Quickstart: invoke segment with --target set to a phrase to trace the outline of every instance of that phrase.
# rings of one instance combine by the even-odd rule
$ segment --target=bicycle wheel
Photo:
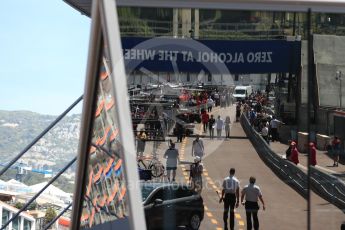
[[[149,168],[151,171],[151,172],[152,177],[156,177],[154,178],[161,177],[164,173],[164,171],[165,169],[162,163],[158,162],[156,162],[152,164],[149,167]]]
[[[143,160],[139,160],[137,163],[139,169],[146,170],[147,168],[147,167],[144,162]]]

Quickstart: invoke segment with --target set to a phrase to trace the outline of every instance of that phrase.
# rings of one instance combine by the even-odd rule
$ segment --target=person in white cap
[[[190,177],[191,185],[192,189],[193,189],[200,194],[201,194],[203,185],[202,180],[202,178],[203,166],[201,162],[201,158],[198,156],[197,155],[194,159],[194,163],[191,164],[190,169]]]
[[[204,148],[203,141],[201,140],[199,135],[197,133],[196,138],[192,143],[192,156],[196,156],[200,157],[200,160],[204,155]]]

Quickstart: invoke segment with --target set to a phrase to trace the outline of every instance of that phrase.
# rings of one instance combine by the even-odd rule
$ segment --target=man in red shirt
[[[205,133],[206,131],[208,126],[209,116],[207,112],[205,111],[204,111],[201,116],[203,125],[203,129]]]
[[[296,142],[292,142],[291,145],[291,154],[289,158],[289,160],[296,164],[296,166],[299,162],[298,155],[298,151],[296,146]]]
[[[310,163],[313,167],[314,166],[317,164],[316,159],[316,151],[315,144],[312,142],[309,143],[310,152],[311,156],[310,157]]]

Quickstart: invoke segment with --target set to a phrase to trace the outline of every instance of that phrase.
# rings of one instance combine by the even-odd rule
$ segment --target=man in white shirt
[[[192,146],[192,156],[196,156],[200,157],[201,160],[204,155],[204,147],[203,142],[199,137],[199,135],[196,135],[196,139],[193,141]]]
[[[221,136],[222,130],[224,126],[224,123],[223,118],[222,120],[220,116],[219,115],[216,121],[217,139],[218,137],[218,139],[222,137]]]
[[[235,206],[237,208],[239,204],[239,181],[235,176],[235,169],[231,167],[229,177],[226,177],[223,182],[223,186],[222,193],[221,197],[219,201],[220,203],[224,200],[224,210],[223,214],[224,226],[224,230],[228,230],[227,223],[229,209],[230,207],[230,230],[234,230],[234,210]]]
[[[220,98],[219,93],[216,91],[214,95],[216,107],[219,106]]]
[[[245,206],[246,212],[247,226],[247,230],[251,230],[252,228],[252,216],[253,218],[254,226],[254,230],[259,230],[259,223],[257,214],[258,214],[259,207],[258,202],[258,198],[262,202],[263,208],[263,210],[265,210],[265,206],[264,201],[262,197],[262,193],[259,187],[260,186],[255,185],[256,179],[255,177],[250,177],[249,181],[250,183],[243,188],[241,195],[241,203]],[[244,196],[246,201],[244,203]]]
[[[270,122],[272,139],[272,142],[277,141],[278,141],[279,138],[278,129],[279,124],[283,124],[283,122],[278,120],[274,115],[273,118]]]
[[[262,127],[261,134],[263,138],[267,143],[268,145],[269,143],[269,136],[268,138],[269,128],[268,130],[269,125],[267,122],[263,128]]]
[[[207,100],[207,104],[208,112],[211,112],[212,110],[212,109],[214,102],[212,98],[210,96]]]

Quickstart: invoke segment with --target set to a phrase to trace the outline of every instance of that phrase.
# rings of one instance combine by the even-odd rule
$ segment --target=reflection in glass
[[[116,115],[116,107],[113,93],[112,80],[110,76],[110,72],[106,58],[103,58],[100,66],[97,99],[97,105],[94,116],[91,144],[89,152],[89,163],[88,167],[86,189],[81,219],[81,226],[84,228],[90,228],[99,224],[124,218],[128,215],[127,194],[123,168],[123,153],[119,136],[118,121]]]

